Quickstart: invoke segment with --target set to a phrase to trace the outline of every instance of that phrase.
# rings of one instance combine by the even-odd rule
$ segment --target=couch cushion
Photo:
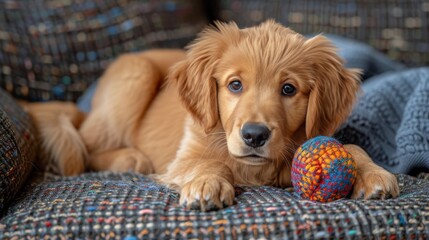
[[[187,44],[206,23],[206,19],[199,0],[171,0],[149,1],[129,0],[119,1],[115,0],[93,1],[59,1],[43,0],[41,1],[0,1],[0,86],[17,97],[35,101],[56,99],[63,100],[76,100],[87,87],[91,83],[97,79],[110,61],[120,54],[127,52],[139,51],[150,48],[169,47],[179,48]]]
[[[264,0],[224,0],[219,2],[219,18],[229,21],[234,20],[241,26],[251,26],[268,18],[272,18],[290,27],[296,31],[304,34],[323,33],[330,33],[364,42],[385,53],[392,59],[400,61],[409,66],[421,66],[429,64],[429,4],[427,0],[403,0],[399,1],[381,0],[374,1],[362,0],[352,0],[348,1],[340,0],[312,0],[290,1]]]
[[[25,181],[34,163],[37,145],[34,126],[32,124],[29,117],[6,92],[0,89],[0,212],[3,211],[4,207],[13,199]]]
[[[396,199],[365,201],[358,201],[345,199],[324,204],[301,200],[292,190],[269,187],[236,187],[236,203],[232,206],[215,212],[202,212],[184,209],[179,203],[179,194],[165,187],[155,183],[144,175],[129,173],[120,174],[104,173],[88,173],[77,177],[40,176],[29,185],[0,221],[0,238],[54,238],[103,239],[110,237],[116,239],[183,239],[187,238],[210,239],[284,239],[288,238],[299,239],[315,239],[319,238],[350,239],[374,238],[379,239],[400,239],[408,237],[424,239],[429,235],[429,180],[415,178],[404,175],[398,175],[401,195]]]

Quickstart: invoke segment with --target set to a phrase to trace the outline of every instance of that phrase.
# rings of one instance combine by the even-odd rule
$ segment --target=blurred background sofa
[[[327,33],[352,39],[358,47],[364,45],[376,54],[384,54],[392,64],[392,69],[429,66],[429,2],[425,0],[404,0],[386,1],[356,0],[352,1],[338,0],[323,1],[235,0],[202,1],[196,0],[114,0],[89,0],[45,0],[23,1],[7,0],[0,3],[0,239],[44,238],[115,239],[199,238],[222,239],[290,238],[297,239],[338,238],[355,239],[369,238],[386,239],[412,238],[421,239],[429,238],[429,174],[421,173],[418,177],[398,174],[401,190],[400,198],[380,201],[355,201],[346,199],[326,204],[319,204],[302,200],[290,189],[280,189],[269,187],[236,187],[236,204],[223,210],[206,213],[186,210],[178,204],[178,194],[140,174],[86,173],[76,177],[63,177],[43,172],[35,167],[38,150],[37,134],[30,118],[19,106],[15,100],[36,101],[77,101],[114,58],[123,53],[153,48],[181,48],[191,41],[202,28],[215,20],[236,21],[240,27],[252,26],[270,17],[303,34]],[[367,77],[377,74],[371,54],[366,61]]]

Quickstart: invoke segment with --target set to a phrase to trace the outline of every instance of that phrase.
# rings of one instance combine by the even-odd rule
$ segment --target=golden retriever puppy
[[[234,23],[217,23],[215,27],[206,28],[188,48],[186,53],[180,50],[155,50],[122,56],[110,65],[102,77],[93,99],[92,109],[83,122],[74,123],[77,132],[70,131],[70,124],[64,124],[64,119],[71,118],[62,107],[56,107],[56,115],[62,119],[48,134],[41,129],[45,150],[51,153],[60,167],[60,173],[71,175],[80,173],[84,163],[89,171],[135,171],[147,174],[155,173],[157,179],[181,192],[180,202],[187,207],[206,211],[221,208],[233,204],[235,184],[291,187],[291,161],[298,146],[308,139],[320,135],[332,135],[349,114],[359,91],[359,75],[357,71],[344,68],[342,60],[335,54],[335,49],[325,37],[319,36],[308,39],[299,34],[272,21],[267,21],[258,26],[240,30]],[[390,173],[373,163],[369,156],[358,146],[346,145],[358,164],[358,175],[352,198],[383,198],[387,196],[397,196],[399,192],[396,178]],[[55,119],[42,117],[44,111],[52,112],[52,108],[37,106],[37,114],[33,114],[39,126]],[[31,104],[28,109],[33,113]]]

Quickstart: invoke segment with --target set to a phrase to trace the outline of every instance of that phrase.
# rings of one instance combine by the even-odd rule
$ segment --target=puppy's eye
[[[243,88],[242,84],[239,80],[235,80],[231,82],[230,82],[228,86],[228,88],[231,92],[236,93],[241,92]]]
[[[282,95],[287,96],[292,96],[296,94],[296,89],[292,84],[286,83],[288,84],[283,85],[282,90]]]

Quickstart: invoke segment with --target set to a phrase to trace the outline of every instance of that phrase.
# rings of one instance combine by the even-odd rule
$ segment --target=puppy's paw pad
[[[233,204],[234,196],[234,187],[225,179],[220,177],[214,176],[206,176],[204,177],[200,177],[188,183],[182,188],[181,192],[180,203],[186,207],[190,209],[205,211],[209,211],[218,210]]]
[[[381,168],[372,171],[359,174],[356,180],[353,191],[352,196],[353,199],[385,199],[391,197],[397,197],[399,194],[399,186],[396,177],[392,174]]]

